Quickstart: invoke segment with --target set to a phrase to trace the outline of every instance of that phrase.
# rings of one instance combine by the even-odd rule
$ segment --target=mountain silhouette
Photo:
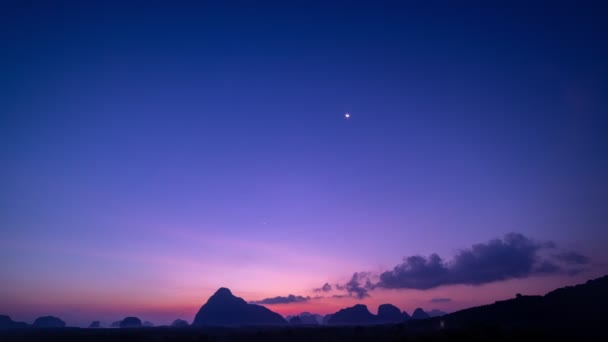
[[[101,328],[101,326],[100,321],[92,321],[90,325],[89,324],[88,328]]]
[[[395,306],[391,304],[381,304],[378,308],[378,312],[377,319],[378,323],[386,324],[387,323],[397,323],[405,321],[410,316],[408,315],[407,317],[402,313],[400,309]]]
[[[600,332],[604,329],[608,315],[608,275],[604,277],[589,281],[583,284],[561,288],[548,293],[544,296],[523,296],[518,294],[515,298],[498,302],[488,305],[475,307],[459,311],[439,317],[413,322],[406,323],[413,328],[428,329],[434,330],[439,328],[458,329],[470,329],[480,327],[492,327],[511,330],[516,329],[536,329],[546,331],[552,331],[572,329],[578,333],[593,332]]]
[[[241,298],[234,296],[228,288],[219,288],[200,309],[196,315],[192,324],[194,326],[231,326],[254,325],[262,326],[271,325],[283,325],[287,324],[284,318],[280,315],[262,306],[253,304],[249,304]]]
[[[182,328],[187,327],[189,326],[188,322],[182,319],[177,319],[172,322],[171,327],[178,328]]]
[[[142,327],[142,323],[140,319],[136,317],[127,317],[120,321],[119,326],[121,328],[137,328]]]
[[[366,325],[373,324],[377,322],[377,317],[370,313],[366,305],[361,304],[357,304],[353,306],[348,308],[342,309],[335,313],[329,318],[328,323],[330,325]]]
[[[422,308],[416,308],[413,313],[411,317],[411,319],[415,320],[426,319],[430,317]]]
[[[0,315],[0,329],[12,329],[27,328],[29,324],[22,322],[16,322],[12,320],[9,316],[5,315]]]
[[[33,324],[32,327],[39,328],[64,328],[66,325],[66,323],[60,319],[56,317],[52,316],[44,316],[36,319]]]

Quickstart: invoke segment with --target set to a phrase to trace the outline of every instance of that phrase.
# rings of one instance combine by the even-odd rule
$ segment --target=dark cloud
[[[328,292],[332,290],[332,286],[328,283],[325,283],[322,287],[318,288],[316,288],[312,291],[317,292]]]
[[[366,272],[359,272],[353,274],[350,281],[343,285],[350,296],[353,296],[359,299],[362,299],[370,296],[369,294],[369,290],[373,289],[374,285],[372,283],[370,279],[370,273]]]
[[[320,295],[312,297],[311,299],[316,300],[328,298],[342,299],[343,298],[352,298],[352,296],[347,294],[333,294],[335,295],[328,296],[324,296]]]
[[[523,278],[539,274],[567,273],[558,265],[540,256],[540,250],[556,248],[553,243],[540,243],[532,240],[521,234],[509,233],[502,239],[495,239],[486,243],[476,244],[469,248],[458,252],[450,262],[443,261],[437,254],[433,254],[427,258],[420,256],[412,256],[405,258],[403,263],[396,266],[392,270],[381,273],[379,282],[373,286],[392,289],[429,289],[444,285],[462,284],[473,285],[478,285],[515,278]],[[578,260],[569,254],[569,260]]]
[[[534,273],[537,274],[552,274],[564,272],[563,268],[553,262],[546,260],[544,260],[538,265],[534,268]]]
[[[575,268],[573,269],[569,269],[565,271],[569,276],[573,276],[578,274],[586,270],[584,269],[579,268]]]
[[[555,258],[560,261],[564,263],[578,265],[586,265],[590,263],[590,258],[579,253],[575,252],[565,252],[558,254],[554,255]]]
[[[378,287],[391,288],[400,288],[427,289],[439,286],[448,282],[449,276],[449,271],[447,266],[437,254],[432,254],[428,259],[421,256],[412,256],[405,258],[404,262],[396,266],[392,271],[388,271],[381,273]]]
[[[270,298],[263,299],[258,301],[252,301],[249,303],[254,304],[283,304],[296,303],[305,302],[311,299],[309,296],[303,297],[305,296],[298,296],[291,294],[285,297],[283,296],[279,296]]]
[[[443,303],[450,302],[453,300],[450,298],[434,298],[429,301],[429,302],[434,303]]]
[[[340,291],[347,291],[347,295],[334,295],[333,298],[354,297],[362,299],[370,296],[370,291],[377,288],[394,289],[413,289],[424,290],[446,285],[479,285],[511,279],[524,278],[536,275],[562,274],[575,275],[585,270],[585,266],[590,263],[590,258],[575,252],[566,252],[560,253],[555,243],[548,241],[536,241],[518,233],[509,233],[501,239],[494,239],[484,243],[475,244],[468,248],[460,251],[449,261],[444,260],[438,255],[434,253],[427,257],[417,255],[405,257],[402,263],[396,266],[391,270],[376,274],[368,272],[356,272],[346,284],[334,284],[333,289]],[[327,292],[333,288],[327,283],[321,288],[314,289],[315,292]],[[446,302],[452,300],[448,298],[434,298],[431,302]]]

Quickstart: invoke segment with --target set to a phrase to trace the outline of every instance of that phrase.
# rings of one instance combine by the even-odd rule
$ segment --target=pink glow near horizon
[[[540,277],[522,280],[513,280],[480,286],[449,286],[425,291],[409,290],[386,290],[374,291],[372,297],[361,300],[351,297],[340,299],[332,298],[312,299],[306,302],[286,304],[263,305],[284,316],[307,312],[327,314],[358,303],[366,304],[371,312],[375,314],[380,304],[390,303],[411,314],[415,308],[421,307],[426,310],[438,309],[443,311],[450,312],[473,306],[488,304],[498,300],[513,298],[515,293],[521,293],[529,295],[541,295],[554,289],[555,284],[561,282],[561,287],[585,281],[586,276],[563,280],[547,277]],[[11,316],[15,319],[30,321],[43,314],[54,314],[64,318],[71,325],[84,326],[94,319],[109,323],[129,315],[135,315],[145,320],[150,320],[158,324],[168,324],[178,317],[191,321],[200,307],[215,290],[204,290],[199,293],[186,294],[177,292],[174,296],[158,297],[151,301],[150,297],[110,294],[103,296],[76,296],[67,294],[51,298],[45,302],[37,300],[29,301],[25,298],[2,299],[8,308],[12,307]],[[247,301],[261,299],[261,294],[251,298],[233,290],[236,296],[244,297]],[[451,302],[441,303],[429,302],[434,298],[451,298]]]
[[[327,314],[357,303],[365,303],[373,314],[381,303],[390,303],[410,313],[416,308],[437,309],[448,312],[472,306],[490,303],[499,299],[512,298],[515,293],[544,294],[559,285],[570,285],[603,273],[601,267],[573,278],[553,277],[537,277],[493,283],[480,286],[445,286],[428,290],[374,290],[370,298],[359,300],[353,297],[331,298],[331,294],[346,294],[335,290],[326,294],[311,291],[326,282],[343,283],[349,279],[345,269],[357,270],[358,265],[336,261],[327,265],[321,256],[307,259],[307,254],[263,241],[229,239],[219,236],[207,236],[183,230],[159,230],[154,232],[163,235],[167,242],[176,241],[185,246],[183,252],[166,255],[135,246],[131,249],[120,248],[110,249],[72,245],[67,241],[49,241],[45,245],[13,239],[1,242],[3,248],[51,255],[55,258],[78,261],[89,260],[96,265],[111,264],[114,268],[106,270],[112,277],[100,277],[98,272],[88,274],[86,270],[60,277],[50,276],[66,270],[43,268],[41,272],[49,272],[43,294],[34,282],[8,283],[6,288],[13,288],[11,294],[0,292],[0,299],[13,318],[31,321],[40,315],[55,314],[64,318],[71,324],[82,326],[93,320],[115,321],[127,315],[136,315],[159,324],[169,323],[176,318],[191,320],[202,304],[221,286],[231,288],[234,294],[250,301],[291,294],[312,297],[309,301],[299,303],[264,305],[285,316],[305,311],[322,314]],[[240,265],[235,258],[212,263],[189,253],[190,246],[221,249],[221,255],[252,252],[258,257],[284,258],[269,268],[258,262],[252,265]],[[449,302],[431,303],[432,298],[451,298]],[[130,271],[135,267],[139,271],[136,277]],[[341,274],[342,278],[335,278],[334,274]],[[318,269],[324,270],[324,277]],[[225,272],[227,267],[233,272]],[[320,295],[326,298],[314,298]]]

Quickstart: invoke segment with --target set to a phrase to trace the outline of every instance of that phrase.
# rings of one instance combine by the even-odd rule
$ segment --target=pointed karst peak
[[[425,319],[429,318],[429,315],[421,308],[416,308],[413,313],[411,317],[413,319]]]
[[[192,322],[192,326],[228,326],[251,325],[279,325],[287,323],[282,316],[262,306],[252,304],[248,304],[245,300],[232,294],[230,290],[222,287],[215,292],[200,309]]]
[[[232,297],[234,296],[230,290],[230,289],[224,287],[220,287],[214,294],[213,296],[226,297]]]
[[[221,287],[208,299],[207,303],[214,305],[220,306],[233,305],[242,305],[246,303],[243,299],[233,295],[231,291],[227,288]]]

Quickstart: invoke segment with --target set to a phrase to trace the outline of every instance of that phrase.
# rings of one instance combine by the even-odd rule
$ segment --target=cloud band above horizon
[[[449,262],[442,259],[436,252],[427,257],[417,255],[405,257],[402,263],[395,266],[392,270],[388,270],[376,275],[369,272],[355,272],[348,282],[334,288],[342,289],[347,292],[349,296],[362,299],[370,296],[369,291],[379,288],[392,289],[407,289],[426,290],[448,285],[478,285],[518,278],[525,278],[536,275],[563,274],[573,275],[581,272],[586,265],[590,262],[589,258],[576,252],[560,252],[546,257],[542,252],[546,250],[554,250],[558,248],[551,242],[539,242],[531,239],[519,233],[508,233],[501,239],[494,239],[484,243],[475,244],[469,248],[461,250]]]

